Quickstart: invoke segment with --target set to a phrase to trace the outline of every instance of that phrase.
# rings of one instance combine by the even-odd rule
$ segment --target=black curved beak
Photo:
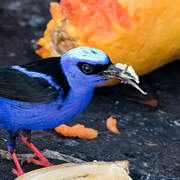
[[[115,79],[119,79],[121,82],[129,85],[132,86],[141,92],[141,93],[146,94],[148,94],[142,90],[138,85],[139,83],[139,79],[137,75],[133,69],[132,66],[130,66],[126,69],[127,66],[119,63],[117,64],[115,65],[117,66],[111,65],[109,66],[108,69],[100,73],[100,75],[102,75],[105,80]]]

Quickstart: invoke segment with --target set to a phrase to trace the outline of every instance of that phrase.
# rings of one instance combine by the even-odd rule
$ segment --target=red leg
[[[17,168],[18,169],[12,169],[13,174],[18,175],[16,176],[21,176],[23,173],[24,175],[24,173],[21,167],[17,157],[16,153],[12,152],[11,155],[15,164]],[[10,152],[10,151],[9,150],[9,152]]]
[[[52,165],[44,155],[40,152],[39,151],[31,142],[28,142],[28,138],[23,136],[21,136],[22,140],[34,153],[40,160],[37,160],[33,158],[29,158],[28,161],[29,163],[32,162],[35,164],[45,166],[52,166]]]
[[[18,175],[16,176],[21,176],[23,173],[24,175],[24,173],[21,167],[16,154],[15,151],[15,147],[14,149],[15,145],[15,141],[17,134],[17,132],[8,131],[9,135],[9,139],[7,144],[8,152],[10,153],[15,164],[17,169],[12,169],[13,174]]]

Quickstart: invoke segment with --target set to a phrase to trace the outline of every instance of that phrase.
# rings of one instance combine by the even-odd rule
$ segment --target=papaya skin
[[[106,0],[86,0],[88,1],[80,0],[75,1],[71,0],[61,0],[61,3],[52,2],[50,5],[50,10],[52,18],[48,24],[44,34],[44,36],[36,43],[42,47],[35,52],[44,58],[48,57],[59,56],[68,50],[80,46],[88,46],[100,49],[107,53],[114,64],[119,63],[131,65],[139,76],[147,74],[164,65],[180,58],[180,25],[179,21],[180,17],[180,0],[142,0],[141,2],[138,0],[114,0],[110,1]],[[117,82],[112,81],[109,85],[117,84]]]

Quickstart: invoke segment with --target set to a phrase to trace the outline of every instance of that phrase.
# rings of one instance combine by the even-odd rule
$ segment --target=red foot
[[[12,171],[15,175],[20,176],[23,174],[24,174],[24,173],[19,163],[16,153],[12,152],[14,153],[11,153],[11,155],[17,168],[18,169],[13,169]]]
[[[45,156],[40,152],[39,151],[32,143],[28,142],[27,137],[22,136],[22,140],[34,153],[40,160],[37,160],[33,158],[29,158],[28,161],[28,162],[32,162],[38,165],[41,165],[47,167],[47,166],[51,166],[54,164],[51,164]]]
[[[18,176],[20,176],[24,174],[25,173],[21,170],[12,169],[12,173]]]
[[[48,161],[44,160],[37,160],[33,158],[29,158],[27,162],[29,163],[33,163],[37,165],[46,166],[44,167],[52,166],[52,164],[47,160]]]

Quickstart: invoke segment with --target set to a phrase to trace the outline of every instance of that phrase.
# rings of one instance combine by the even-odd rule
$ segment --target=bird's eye
[[[85,74],[89,74],[93,71],[93,67],[91,65],[87,64],[83,64],[82,66],[82,70]]]

